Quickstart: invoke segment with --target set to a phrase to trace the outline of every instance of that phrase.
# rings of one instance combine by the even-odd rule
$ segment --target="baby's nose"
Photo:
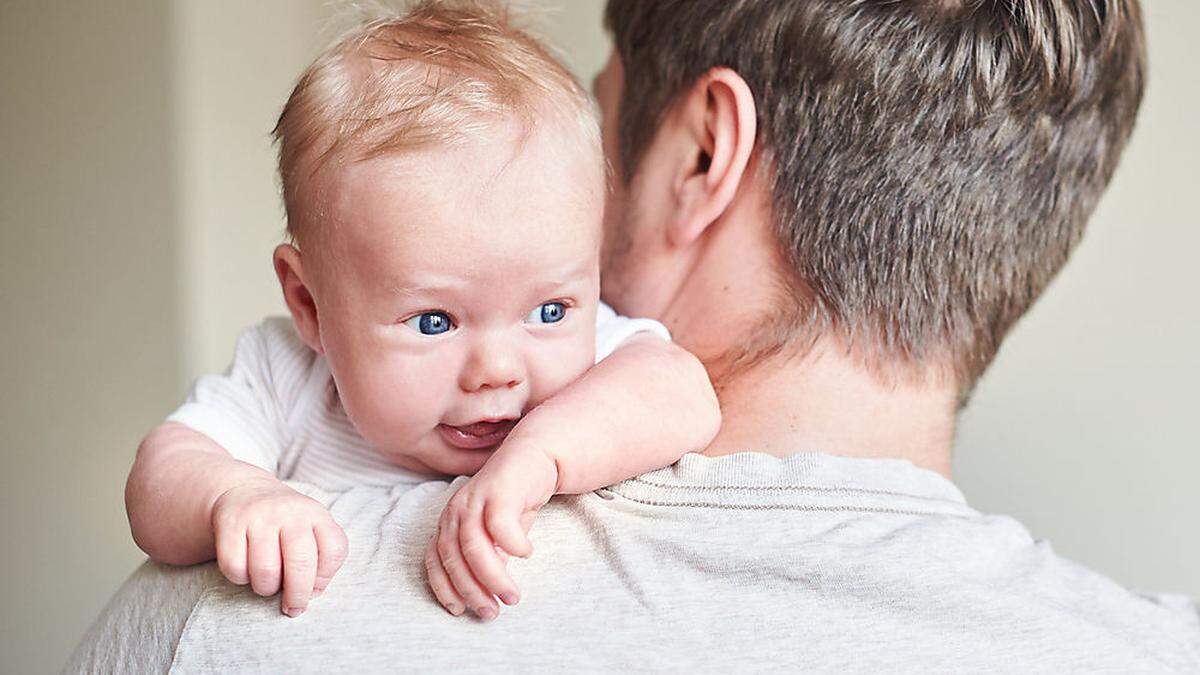
[[[524,361],[516,349],[498,340],[483,341],[476,346],[466,366],[461,373],[460,386],[464,391],[473,392],[484,389],[513,388],[523,384],[525,377]]]

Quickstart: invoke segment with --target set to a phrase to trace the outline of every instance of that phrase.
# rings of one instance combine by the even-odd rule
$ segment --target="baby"
[[[134,541],[154,559],[175,565],[215,560],[228,580],[266,596],[282,591],[281,611],[296,617],[325,589],[347,555],[347,537],[323,505],[280,482],[288,478],[335,491],[359,485],[412,485],[443,476],[473,475],[446,505],[425,564],[437,599],[456,616],[469,609],[486,621],[519,597],[505,564],[509,555],[528,556],[531,517],[554,494],[587,492],[671,463],[706,446],[720,425],[715,396],[701,364],[652,321],[619,317],[599,302],[599,258],[606,167],[589,101],[574,79],[535,41],[509,24],[505,11],[479,3],[424,2],[406,15],[365,22],[321,55],[301,76],[275,128],[290,242],[276,248],[273,262],[291,318],[271,318],[243,333],[226,374],[200,378],[183,406],[141,442],[125,494]]]

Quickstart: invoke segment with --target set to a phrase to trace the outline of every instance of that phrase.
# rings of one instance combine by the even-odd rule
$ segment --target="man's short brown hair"
[[[1140,11],[1136,0],[609,0],[605,16],[626,74],[619,123],[620,161],[628,182],[671,103],[711,67],[732,67],[751,86],[758,110],[759,145],[770,180],[777,229],[792,280],[813,305],[798,315],[797,328],[812,330],[814,321],[838,332],[879,361],[950,367],[965,395],[994,356],[1003,337],[1062,267],[1111,177],[1134,122],[1143,91],[1145,59]]]

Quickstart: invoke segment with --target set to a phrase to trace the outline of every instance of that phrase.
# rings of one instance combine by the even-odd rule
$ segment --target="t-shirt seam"
[[[733,491],[784,492],[788,491],[821,493],[826,494],[860,494],[897,497],[951,504],[962,507],[961,501],[937,497],[918,495],[895,491],[844,486],[782,485],[764,486],[742,485],[712,485],[670,484],[660,483],[635,476],[627,481],[639,483],[659,489],[672,490],[690,490],[712,492],[726,490]]]
[[[941,516],[961,518],[969,518],[971,514],[958,514],[941,512],[859,506],[821,506],[805,504],[736,504],[694,501],[681,502],[645,499],[632,497],[615,490],[608,489],[597,492],[608,492],[632,502],[650,506],[689,508],[705,508],[725,510],[793,511],[850,512],[912,516]]]

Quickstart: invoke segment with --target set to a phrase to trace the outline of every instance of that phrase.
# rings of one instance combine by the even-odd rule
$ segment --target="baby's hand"
[[[499,610],[495,596],[509,606],[519,602],[518,590],[505,568],[509,555],[528,557],[533,551],[527,535],[535,514],[555,492],[558,474],[555,462],[543,452],[524,444],[501,446],[478,473],[474,476],[450,499],[439,520],[438,529],[429,545],[425,562],[430,584],[437,599],[448,611],[457,616],[468,607],[483,620],[495,619]]]
[[[228,580],[237,585],[250,584],[255,593],[266,598],[282,590],[281,609],[284,614],[295,618],[304,612],[311,598],[322,592],[345,560],[348,544],[344,532],[324,506],[273,479],[263,479],[240,485],[225,492],[215,502],[212,509],[212,522],[219,568]]]

